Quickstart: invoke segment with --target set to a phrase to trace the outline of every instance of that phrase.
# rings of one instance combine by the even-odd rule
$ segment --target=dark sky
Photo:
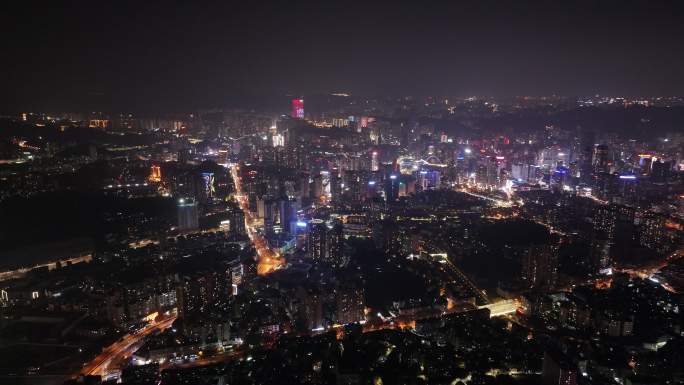
[[[440,95],[523,95],[564,94],[684,95],[684,8],[675,1],[477,1],[347,2],[317,1],[227,1],[213,5],[200,1],[172,2],[168,1],[106,2],[92,1],[84,2],[23,2],[1,12],[0,110],[108,108],[137,110],[224,105],[240,95],[271,95],[340,92],[373,95],[425,94]]]

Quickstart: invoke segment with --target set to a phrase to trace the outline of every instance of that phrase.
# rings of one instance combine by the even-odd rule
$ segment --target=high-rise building
[[[662,183],[667,181],[669,177],[673,165],[673,161],[669,161],[663,162],[664,161],[659,161],[654,158],[651,167],[651,180],[658,183]]]
[[[379,169],[379,156],[377,151],[373,151],[371,154],[371,171],[378,171]]]
[[[534,167],[535,166],[521,163],[516,163],[511,166],[511,173],[513,178],[521,182],[526,182],[529,180],[534,178]]]
[[[319,201],[323,200],[325,197],[324,185],[323,176],[319,174],[320,175],[316,175],[312,178],[313,180],[311,194],[312,192],[312,197],[314,200]]]
[[[213,198],[215,194],[215,184],[214,173],[210,172],[204,172],[206,173],[202,173],[202,179],[204,183],[203,193],[206,198],[209,199]]]
[[[308,225],[307,244],[307,253],[309,257],[315,261],[326,261],[337,267],[342,266],[344,262],[343,253],[344,240],[343,233],[343,227],[341,223],[337,222],[330,225],[321,220],[314,219],[310,221]]]
[[[349,120],[345,118],[333,118],[332,121],[332,125],[335,127],[345,127],[349,125]]]
[[[643,246],[655,250],[661,250],[665,237],[665,217],[656,213],[648,212],[641,219],[639,237],[639,243]]]
[[[218,164],[225,165],[227,165],[230,159],[230,154],[228,150],[228,149],[223,148],[218,150]]]
[[[607,145],[599,145],[594,148],[593,161],[594,173],[606,173],[610,172],[611,164],[609,149]]]
[[[235,235],[246,235],[245,223],[244,212],[238,208],[234,208],[230,213],[230,217],[229,219],[231,224],[230,229],[231,233]]]
[[[589,267],[592,272],[595,273],[607,272],[612,265],[612,259],[610,253],[610,248],[611,244],[609,239],[607,239],[604,233],[595,233],[591,242],[590,256]]]
[[[323,330],[323,303],[320,292],[314,288],[306,289],[300,286],[297,289],[294,296],[294,300],[296,301],[296,315],[298,325],[301,330],[308,333]]]
[[[399,176],[396,174],[392,174],[385,180],[385,196],[387,201],[396,201],[399,195]]]
[[[296,222],[296,201],[288,199],[282,199],[278,202],[279,204],[279,223],[283,231],[290,231],[293,222]]]
[[[335,323],[343,325],[362,321],[365,317],[365,307],[363,287],[361,285],[345,284],[337,289],[335,298],[336,302],[335,317]]]
[[[421,170],[418,175],[418,182],[422,190],[427,190],[438,189],[441,183],[441,175],[439,171],[433,170]]]
[[[292,99],[291,104],[291,117],[297,119],[303,119],[304,117],[304,100],[302,99]]]
[[[281,134],[276,134],[272,136],[272,141],[273,147],[283,147],[285,144],[285,137]]]
[[[160,182],[161,180],[161,171],[160,166],[156,165],[152,165],[154,166],[151,166],[150,174],[148,178],[149,182]]]
[[[331,179],[330,172],[326,170],[322,170],[320,173],[321,177],[321,200],[322,198],[325,202],[329,202],[331,198],[331,187],[330,183]]]
[[[177,159],[179,164],[187,164],[190,159],[190,153],[189,149],[185,148],[183,148],[178,151]]]
[[[309,224],[309,229],[307,239],[307,252],[310,258],[316,261],[319,261],[325,258],[326,250],[327,227],[322,220],[312,220]]]
[[[199,226],[199,220],[197,203],[194,199],[190,198],[179,198],[177,207],[178,219],[178,229],[182,231],[197,229]]]
[[[178,314],[181,319],[186,317],[197,309],[199,308],[198,297],[194,293],[193,281],[188,277],[185,276],[181,277],[176,289],[177,289],[176,293],[178,309]]]
[[[653,156],[649,154],[640,154],[639,157],[639,162],[640,170],[641,174],[645,176],[650,174],[653,160]]]
[[[579,136],[579,144],[580,150],[579,161],[580,177],[583,182],[588,183],[591,179],[592,170],[593,170],[592,164],[593,152],[595,140],[594,132],[590,130],[585,129],[580,131]]]
[[[523,282],[530,288],[551,288],[556,284],[558,275],[557,248],[552,245],[533,245],[524,250],[521,260],[521,270]]]
[[[603,232],[609,240],[613,241],[617,238],[624,238],[627,233],[631,233],[631,227],[633,226],[635,217],[635,209],[628,206],[611,204],[598,207],[594,215],[594,232]]]
[[[337,172],[331,173],[330,184],[330,190],[331,200],[335,202],[339,202],[342,196],[344,185],[342,182],[342,179]]]
[[[577,365],[572,362],[568,357],[558,350],[554,349],[545,352],[543,361],[542,378],[542,385],[577,385]]]
[[[244,271],[244,267],[239,258],[234,259],[228,262],[228,268],[230,272],[230,291],[231,295],[237,295],[239,286],[242,284],[245,273]]]
[[[341,223],[335,223],[331,228],[327,229],[326,240],[326,254],[325,259],[335,266],[339,267],[343,265],[343,248],[344,244],[343,231],[343,227]]]

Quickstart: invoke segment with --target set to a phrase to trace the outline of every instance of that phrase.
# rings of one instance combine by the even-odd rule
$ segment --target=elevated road
[[[152,334],[166,329],[171,326],[176,319],[176,315],[166,317],[158,321],[154,321],[147,325],[141,330],[135,333],[129,333],[116,342],[106,348],[97,356],[92,360],[84,365],[78,375],[97,375],[105,377],[112,372],[120,371],[132,354],[141,347],[146,337]]]

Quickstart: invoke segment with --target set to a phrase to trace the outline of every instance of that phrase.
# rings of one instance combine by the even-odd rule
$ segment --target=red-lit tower
[[[291,111],[291,116],[292,118],[303,119],[304,117],[304,100],[302,99],[292,99],[291,106],[292,110]]]

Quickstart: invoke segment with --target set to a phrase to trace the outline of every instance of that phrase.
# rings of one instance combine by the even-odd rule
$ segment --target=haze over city
[[[13,5],[1,16],[5,58],[0,65],[4,90],[0,104],[20,110],[33,107],[77,109],[85,104],[100,110],[127,110],[212,107],[241,102],[239,97],[344,92],[369,96],[439,95],[462,96],[521,96],[568,95],[675,96],[684,93],[682,37],[682,8],[676,1],[626,1],[518,2],[509,5],[494,1],[472,2],[330,2],[300,1],[293,2],[218,2],[200,7],[186,3],[168,7],[158,3],[122,2],[107,4],[79,2],[46,5],[37,10],[31,1]]]

